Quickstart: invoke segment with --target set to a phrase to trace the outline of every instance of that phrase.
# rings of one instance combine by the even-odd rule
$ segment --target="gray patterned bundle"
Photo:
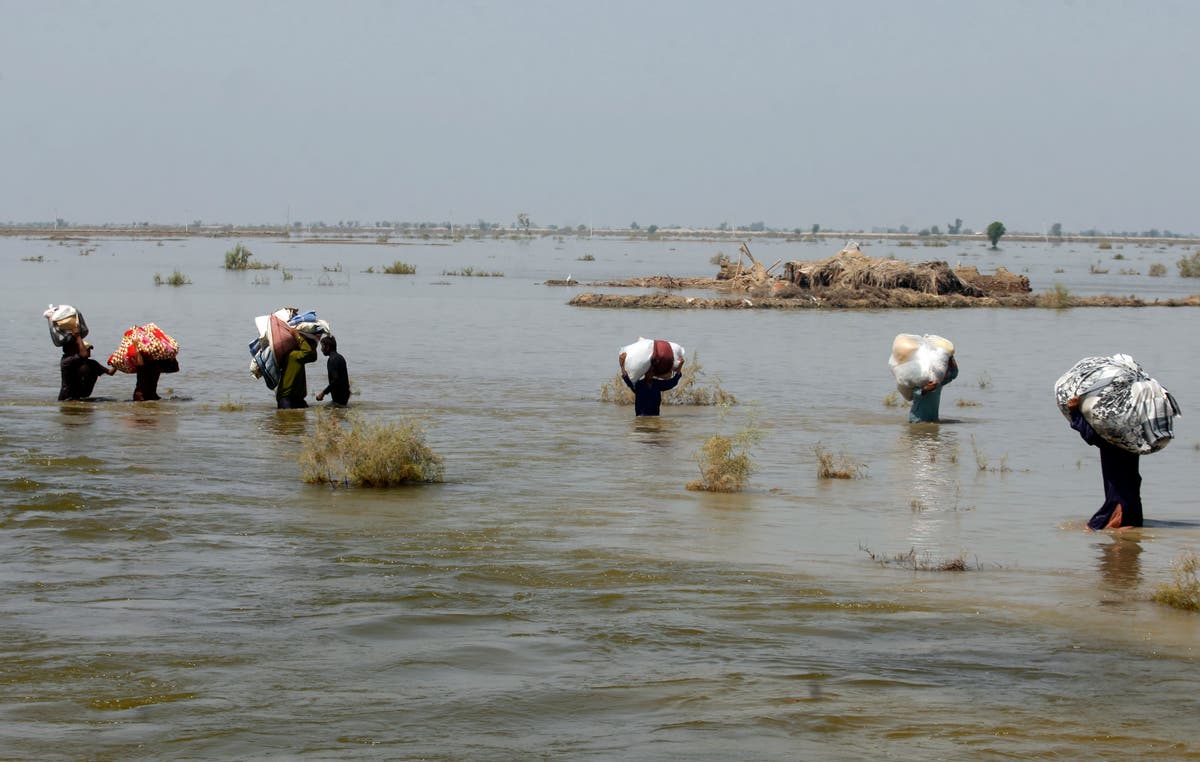
[[[1063,415],[1069,419],[1068,400],[1079,396],[1081,413],[1098,435],[1110,443],[1130,452],[1144,454],[1156,452],[1166,446],[1173,437],[1173,417],[1182,414],[1174,398],[1129,355],[1118,354],[1113,356],[1084,358],[1057,380],[1055,387],[1056,402]]]

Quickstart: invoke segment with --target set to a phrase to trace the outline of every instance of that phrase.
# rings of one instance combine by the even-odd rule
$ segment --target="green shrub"
[[[396,260],[391,265],[385,266],[381,271],[386,274],[403,275],[411,275],[416,273],[416,267],[415,265]]]
[[[154,276],[154,284],[157,286],[163,285],[178,286],[188,285],[192,283],[188,277],[177,269],[164,279],[158,272]]]
[[[317,417],[315,434],[306,442],[300,457],[303,479],[309,483],[327,483],[335,486],[384,487],[415,483],[429,483],[443,481],[444,461],[426,445],[424,431],[420,424],[411,420],[397,422],[367,421],[354,414],[339,415],[323,411]]]
[[[225,269],[230,270],[244,270],[249,268],[249,260],[253,256],[249,249],[239,242],[234,248],[226,251],[225,256]]]
[[[1178,270],[1181,277],[1200,277],[1200,249],[1188,257],[1181,258],[1177,263]]]

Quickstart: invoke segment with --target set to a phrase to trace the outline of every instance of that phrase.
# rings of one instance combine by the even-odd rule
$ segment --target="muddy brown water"
[[[1196,691],[1199,618],[1148,601],[1173,559],[1200,543],[1200,435],[1191,418],[1200,394],[1193,309],[735,313],[573,310],[543,279],[710,274],[718,244],[604,241],[464,241],[445,248],[248,242],[257,257],[290,270],[230,273],[219,268],[230,240],[94,240],[86,244],[0,238],[3,399],[0,403],[0,756],[7,758],[446,758],[787,758],[1085,756],[1173,758],[1200,754]],[[294,457],[313,425],[311,412],[276,412],[270,392],[246,373],[253,316],[285,304],[316,308],[336,330],[365,416],[420,416],[446,465],[446,484],[382,491],[333,490],[302,484]],[[1052,382],[1081,355],[1131,352],[1183,402],[1176,443],[1141,462],[1148,527],[1117,536],[1080,531],[1101,498],[1098,459],[1053,408]],[[52,301],[83,308],[99,351],[109,353],[128,324],[155,320],[180,340],[182,372],[161,381],[171,400],[131,404],[132,377],[101,378],[96,402],[57,404],[57,357],[39,313]],[[666,407],[660,420],[633,420],[632,410],[596,401],[620,346],[641,334],[680,341],[745,404],[730,410]],[[869,251],[1028,271],[1038,291],[1060,280],[1074,292],[1182,296],[1199,289],[1174,274],[1181,250],[1124,248],[1127,267],[1170,266],[1165,278],[1089,274],[1089,265],[1116,252],[1025,243],[1002,250],[869,247]],[[885,358],[898,331],[937,332],[956,341],[962,376],[943,393],[944,424],[912,427],[882,400],[892,388]],[[752,409],[766,429],[750,490],[733,496],[687,492],[696,450],[711,433],[737,430]],[[934,574],[878,565],[864,552],[966,558],[971,572]],[[813,446],[820,443],[869,467],[863,480],[818,481]],[[759,259],[828,257],[823,247],[756,243]],[[363,274],[398,258],[418,265],[415,277]],[[502,279],[440,276],[465,266],[506,273]],[[152,285],[177,267],[194,281],[182,289]],[[310,369],[310,390],[323,380],[322,360]]]

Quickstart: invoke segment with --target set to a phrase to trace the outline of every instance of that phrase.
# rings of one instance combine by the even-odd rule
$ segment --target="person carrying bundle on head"
[[[96,382],[100,375],[114,375],[115,369],[104,365],[91,358],[92,345],[84,341],[88,329],[82,314],[69,305],[51,306],[43,314],[47,319],[52,343],[62,349],[60,364],[61,383],[58,401],[84,399],[91,396]]]
[[[675,388],[681,379],[685,353],[681,346],[667,341],[639,338],[638,342],[623,348],[618,357],[622,380],[635,395],[635,416],[658,416],[660,412],[662,392]]]
[[[905,399],[911,401],[909,423],[939,422],[941,388],[957,378],[959,371],[954,355],[954,348],[951,342],[939,336],[931,335],[900,334],[895,338],[889,363],[897,383],[898,390]]]

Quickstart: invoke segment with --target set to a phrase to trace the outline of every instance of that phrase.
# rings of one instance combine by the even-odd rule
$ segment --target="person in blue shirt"
[[[946,373],[941,382],[932,381],[913,390],[913,398],[909,416],[909,423],[938,422],[941,391],[943,386],[953,381],[958,375],[958,365],[952,356],[949,361]]]
[[[622,381],[633,391],[635,398],[635,416],[656,416],[660,415],[661,398],[662,392],[675,388],[681,379],[682,359],[678,368],[670,379],[652,378],[649,373],[635,383],[630,379],[624,368],[624,354],[620,357]]]
[[[1096,531],[1106,529],[1120,529],[1143,526],[1143,517],[1140,490],[1139,455],[1125,450],[1109,443],[1100,437],[1081,414],[1079,397],[1073,397],[1067,402],[1071,428],[1077,431],[1087,444],[1097,447],[1100,451],[1102,475],[1105,493],[1105,501],[1088,522],[1088,528]]]

